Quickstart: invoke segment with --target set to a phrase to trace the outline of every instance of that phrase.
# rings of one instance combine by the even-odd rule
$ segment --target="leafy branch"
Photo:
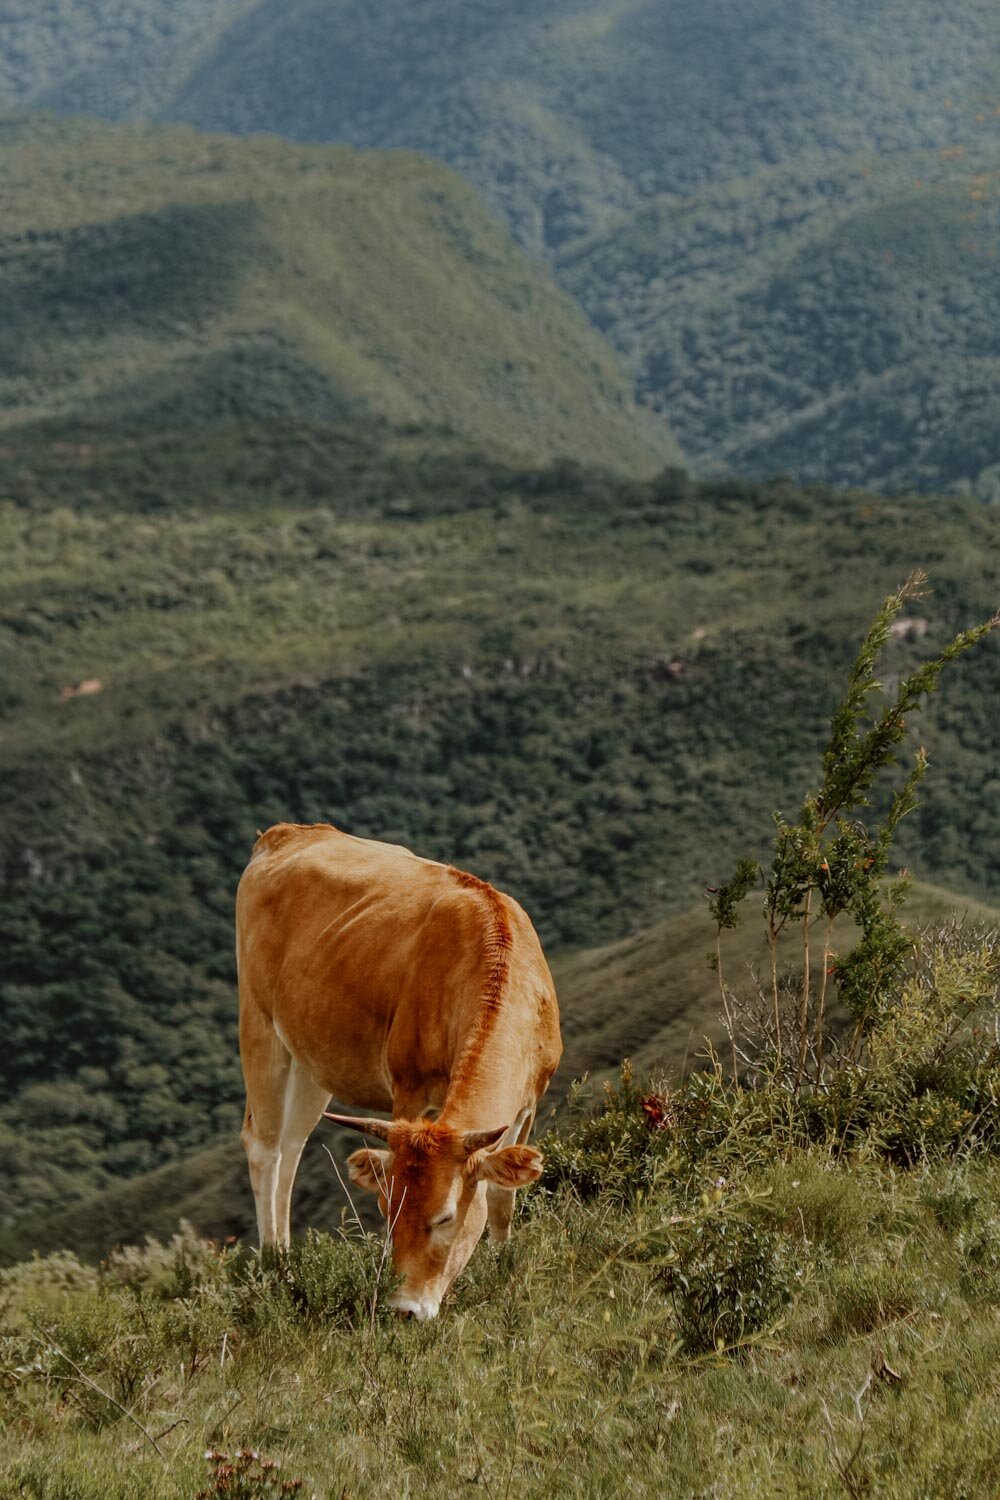
[[[897,763],[909,716],[938,686],[943,668],[1000,625],[1000,614],[959,634],[937,655],[900,680],[886,706],[872,710],[872,702],[884,687],[877,675],[878,662],[904,603],[925,596],[926,574],[917,570],[882,603],[858,650],[846,694],[833,714],[819,788],[805,796],[797,822],[789,823],[779,811],[774,814],[776,833],[770,866],[765,871],[753,860],[742,860],[728,883],[708,891],[710,911],[716,925],[716,967],[737,1074],[737,1047],[731,995],[722,972],[721,934],[739,924],[741,907],[760,875],[764,890],[763,914],[769,953],[769,991],[774,1070],[788,1072],[796,1093],[805,1081],[811,1058],[815,1086],[822,1085],[829,981],[833,981],[855,1024],[848,1048],[852,1058],[868,1032],[882,1021],[912,942],[897,913],[909,884],[906,874],[884,886],[892,840],[901,821],[915,808],[928,761],[924,747],[918,748],[905,781],[894,793],[883,818],[870,827],[857,815],[870,806],[869,794],[880,776]],[[796,982],[790,1056],[784,1050],[778,953],[781,934],[797,923],[801,929],[801,978]],[[845,915],[853,920],[861,934],[853,949],[841,959],[832,949],[834,923]],[[813,961],[815,924],[823,927],[818,977]]]

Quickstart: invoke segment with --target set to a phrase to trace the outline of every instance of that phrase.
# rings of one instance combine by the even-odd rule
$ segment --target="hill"
[[[782,484],[694,483],[674,470],[645,483],[571,465],[513,468],[440,441],[351,427],[293,428],[260,424],[113,435],[92,429],[84,442],[21,433],[3,456],[0,544],[9,563],[0,631],[3,697],[0,725],[0,971],[7,1046],[0,1060],[0,1142],[6,1217],[32,1206],[45,1212],[182,1158],[237,1128],[241,1101],[234,1032],[231,895],[257,828],[290,817],[399,841],[487,876],[526,904],[549,951],[599,947],[690,909],[742,853],[762,853],[772,808],[794,806],[812,779],[827,717],[872,606],[917,563],[931,567],[937,591],[891,647],[886,669],[897,673],[992,608],[997,594],[998,513],[969,499],[888,501]],[[922,808],[907,824],[899,851],[920,876],[992,901],[1000,890],[993,747],[1000,653],[992,640],[950,671],[940,700],[919,726],[934,767]],[[586,1058],[608,1064],[637,1040],[626,1024]],[[690,1029],[680,1022],[669,1047],[686,1046]]]
[[[467,440],[540,459],[568,454],[623,470],[651,472],[678,451],[661,425],[636,409],[612,354],[544,274],[515,249],[466,185],[438,165],[400,153],[383,155],[262,140],[238,142],[192,132],[21,119],[0,126],[0,167],[4,180],[0,310],[6,332],[0,371],[0,434],[42,421],[108,427],[285,419],[310,423],[378,420],[460,433]]]
[[[998,373],[995,186],[1000,157],[1000,43],[990,0],[959,0],[945,16],[928,0],[866,8],[854,0],[683,0],[666,8],[652,0],[558,0],[544,7],[434,0],[415,9],[394,0],[339,5],[334,13],[307,0],[172,5],[169,19],[149,0],[51,0],[15,18],[15,43],[0,66],[0,101],[125,118],[180,119],[205,128],[420,150],[454,166],[501,212],[516,238],[557,275],[625,357],[641,396],[665,416],[702,471],[789,472],[802,479],[927,492],[969,484],[989,497],[995,490]]]

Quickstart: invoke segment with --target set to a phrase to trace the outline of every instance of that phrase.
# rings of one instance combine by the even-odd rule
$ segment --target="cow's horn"
[[[392,1122],[373,1118],[362,1118],[336,1114],[324,1111],[323,1117],[338,1125],[346,1127],[374,1136],[388,1142]]]
[[[476,1151],[487,1149],[497,1144],[507,1132],[508,1126],[503,1126],[492,1130],[472,1131],[466,1132],[464,1136],[464,1149],[470,1154]]]

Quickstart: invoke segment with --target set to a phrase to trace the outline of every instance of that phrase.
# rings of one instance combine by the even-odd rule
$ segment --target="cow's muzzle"
[[[437,1316],[440,1303],[428,1297],[420,1297],[402,1293],[395,1293],[389,1299],[389,1305],[396,1313],[405,1318],[410,1318],[420,1321],[427,1321]]]

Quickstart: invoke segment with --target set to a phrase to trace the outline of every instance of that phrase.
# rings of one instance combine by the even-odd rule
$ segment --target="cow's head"
[[[508,1126],[482,1131],[459,1131],[441,1122],[361,1119],[327,1113],[326,1118],[385,1140],[387,1149],[359,1149],[348,1158],[349,1177],[358,1186],[377,1194],[391,1242],[393,1266],[402,1283],[389,1300],[397,1312],[423,1320],[436,1316],[444,1294],[466,1264],[483,1231],[487,1216],[486,1185],[491,1182],[508,1190],[524,1186],[540,1176],[542,1156],[535,1148],[519,1145],[500,1146]]]

